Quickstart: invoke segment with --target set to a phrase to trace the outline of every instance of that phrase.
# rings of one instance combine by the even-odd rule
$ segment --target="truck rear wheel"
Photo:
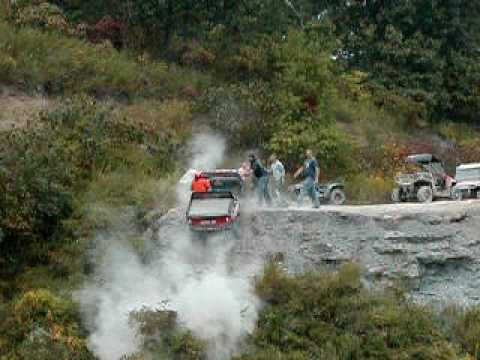
[[[463,192],[460,190],[454,190],[452,194],[453,201],[454,200],[460,201],[463,200]]]
[[[428,203],[432,202],[433,198],[433,191],[431,187],[429,186],[422,186],[418,189],[417,193],[417,197],[418,201],[424,203]]]

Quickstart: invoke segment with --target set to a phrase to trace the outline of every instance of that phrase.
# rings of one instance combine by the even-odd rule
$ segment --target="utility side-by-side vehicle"
[[[453,196],[453,187],[455,184],[455,180],[446,174],[442,161],[433,155],[429,154],[415,154],[407,157],[406,161],[406,165],[415,169],[414,171],[401,174],[395,177],[395,187],[392,192],[391,197],[393,202],[418,201],[424,203],[430,202],[435,199],[440,198],[446,198],[451,199]]]
[[[456,183],[453,190],[453,195],[455,199],[460,200],[467,198],[475,198],[480,199],[480,163],[472,163],[468,164],[462,164],[456,167],[456,173],[455,177]]]

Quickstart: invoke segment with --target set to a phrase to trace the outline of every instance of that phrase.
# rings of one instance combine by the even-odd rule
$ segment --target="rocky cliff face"
[[[426,205],[414,204],[324,207],[318,210],[301,208],[245,210],[242,214],[242,236],[236,240],[233,235],[219,234],[213,236],[222,241],[233,242],[228,251],[228,265],[237,274],[240,268],[246,274],[252,275],[259,271],[265,262],[272,259],[279,262],[291,273],[304,271],[317,267],[334,267],[349,260],[359,263],[364,269],[364,281],[367,286],[381,287],[390,285],[399,280],[408,287],[412,296],[418,301],[432,303],[456,303],[460,306],[480,302],[480,201],[440,202]],[[171,241],[181,233],[187,233],[181,212],[173,211],[157,223],[157,238],[164,243]],[[216,250],[213,246],[207,253],[213,257]]]

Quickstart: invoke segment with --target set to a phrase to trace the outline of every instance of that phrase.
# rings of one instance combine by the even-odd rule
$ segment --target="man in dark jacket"
[[[262,165],[261,160],[257,158],[255,154],[250,154],[249,157],[251,167],[253,174],[256,190],[258,202],[261,203],[264,201],[268,204],[272,203],[271,202],[270,194],[268,188],[268,170]]]
[[[305,160],[304,165],[295,172],[294,179],[303,174],[304,178],[303,185],[300,192],[300,195],[298,199],[299,205],[307,194],[311,199],[314,207],[318,208],[320,204],[319,195],[316,189],[316,185],[318,184],[319,174],[319,166],[317,161],[313,155],[312,151],[309,148],[305,153]]]

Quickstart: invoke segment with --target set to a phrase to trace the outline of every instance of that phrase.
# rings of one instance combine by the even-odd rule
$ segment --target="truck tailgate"
[[[206,198],[202,199],[196,199],[192,200],[188,213],[188,218],[211,217],[225,216],[229,215],[230,207],[234,199],[228,198]]]

